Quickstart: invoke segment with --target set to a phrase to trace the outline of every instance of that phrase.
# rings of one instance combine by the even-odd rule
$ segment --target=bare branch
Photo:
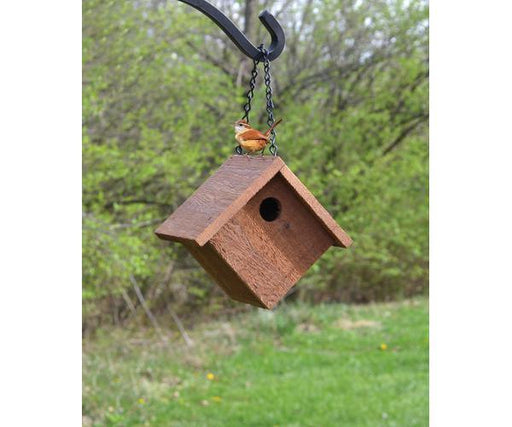
[[[387,154],[398,146],[411,132],[417,128],[417,126],[427,120],[429,115],[425,114],[420,116],[417,120],[411,123],[408,127],[404,128],[400,134],[395,138],[392,143],[383,150],[383,155]]]
[[[150,310],[146,302],[140,289],[134,276],[130,274],[130,280],[132,284],[136,294],[147,316],[153,325],[154,328],[162,340],[162,341],[166,341],[166,337],[164,335],[155,317]]]

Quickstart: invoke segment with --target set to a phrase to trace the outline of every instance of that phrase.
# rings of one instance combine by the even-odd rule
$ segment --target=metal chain
[[[274,106],[272,98],[271,77],[270,70],[270,61],[268,57],[269,53],[267,49],[264,48],[262,43],[258,48],[262,54],[264,66],[264,80],[266,88],[266,109],[268,117],[267,124],[270,128],[274,124],[275,120],[273,114]],[[254,63],[249,84],[249,89],[246,95],[247,101],[243,107],[244,113],[242,120],[246,120],[249,124],[249,114],[251,110],[251,102],[254,96],[254,90],[256,86],[256,80],[258,73],[257,67],[260,61],[255,59],[252,61]],[[273,156],[277,156],[278,148],[275,143],[276,135],[274,128],[271,132],[269,140],[270,144],[269,151]],[[235,149],[236,153],[241,155],[244,152],[239,144]]]
[[[251,102],[254,96],[254,90],[256,86],[256,80],[258,73],[257,67],[260,61],[257,60],[253,60],[253,68],[251,74],[251,78],[249,84],[249,90],[246,95],[247,99],[247,103],[243,106],[244,112],[244,116],[243,114],[242,120],[247,120],[249,123],[249,115],[251,108]]]
[[[254,90],[256,86],[256,80],[258,73],[257,67],[260,61],[256,60],[253,60],[253,68],[251,74],[251,78],[249,84],[249,89],[246,95],[247,100],[243,107],[244,113],[242,120],[246,120],[249,124],[249,114],[251,110],[251,102],[254,96]],[[235,152],[240,155],[242,155],[243,151],[240,145],[235,148]]]
[[[270,128],[274,124],[275,120],[273,114],[274,106],[272,98],[271,77],[270,70],[270,61],[268,57],[269,52],[260,45],[259,49],[263,53],[264,71],[264,80],[266,88],[266,110],[268,115],[267,124]],[[278,151],[278,147],[275,143],[276,133],[274,129],[272,129],[270,137],[270,144],[269,151],[273,156],[277,156]]]

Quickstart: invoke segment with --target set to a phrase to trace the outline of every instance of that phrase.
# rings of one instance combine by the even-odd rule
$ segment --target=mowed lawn
[[[103,330],[96,338],[84,341],[83,366],[83,425],[217,426],[428,426],[428,301],[425,297],[401,302],[355,306],[337,304],[313,306],[288,304],[282,305],[272,312],[257,309],[227,320],[200,324],[188,331],[194,342],[193,347],[187,347],[171,322],[165,331],[165,340],[150,331]]]

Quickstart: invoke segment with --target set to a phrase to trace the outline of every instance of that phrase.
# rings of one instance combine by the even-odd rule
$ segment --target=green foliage
[[[83,230],[84,318],[86,325],[107,319],[120,320],[130,315],[128,299],[137,305],[131,278],[136,279],[154,310],[164,309],[168,300],[181,306],[215,310],[221,304],[232,306],[180,245],[169,245],[157,240],[152,231],[231,153],[235,145],[231,123],[239,118],[251,66],[214,24],[188,6],[174,2],[85,0],[83,4]],[[428,274],[428,7],[424,1],[316,1],[288,3],[279,18],[286,30],[287,46],[281,57],[272,64],[277,117],[285,119],[278,130],[278,143],[282,157],[355,240],[354,246],[348,251],[331,250],[305,275],[295,296],[301,299],[367,301],[425,292]],[[265,120],[261,77],[250,120],[262,127]],[[242,22],[241,2],[232,2],[224,12]],[[253,38],[263,39],[263,29],[258,24]]]
[[[424,298],[400,303],[353,306],[335,304],[311,306],[301,304],[285,305],[275,312],[259,310],[234,318],[199,325],[189,332],[195,344],[188,348],[178,335],[163,342],[147,333],[135,335],[118,329],[87,343],[83,356],[83,425],[173,425],[187,426],[294,425],[319,426],[347,425],[368,426],[387,425],[408,426],[428,424],[428,303]]]

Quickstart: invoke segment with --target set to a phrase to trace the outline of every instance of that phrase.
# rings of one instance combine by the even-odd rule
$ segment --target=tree
[[[216,308],[220,304],[232,306],[180,245],[168,245],[155,238],[151,231],[197,187],[232,151],[235,145],[231,123],[240,117],[251,64],[212,22],[187,5],[157,1],[128,2],[85,0],[83,6],[83,221],[84,321],[90,326],[109,318],[118,321],[131,315],[130,303],[137,306],[129,276],[135,277],[155,313],[170,303],[186,307]],[[390,298],[426,290],[428,276],[428,5],[422,1],[280,1],[274,13],[286,30],[287,44],[283,54],[271,64],[277,117],[284,117],[277,136],[279,154],[356,240],[353,248],[345,252],[330,250],[299,284],[294,296],[306,299],[337,299],[362,301]],[[254,1],[220,2],[219,7],[248,33],[254,43],[269,38],[255,16],[268,2]],[[260,72],[253,110],[252,121],[263,126],[265,119],[263,86]],[[173,273],[166,279],[169,263],[174,262]]]

